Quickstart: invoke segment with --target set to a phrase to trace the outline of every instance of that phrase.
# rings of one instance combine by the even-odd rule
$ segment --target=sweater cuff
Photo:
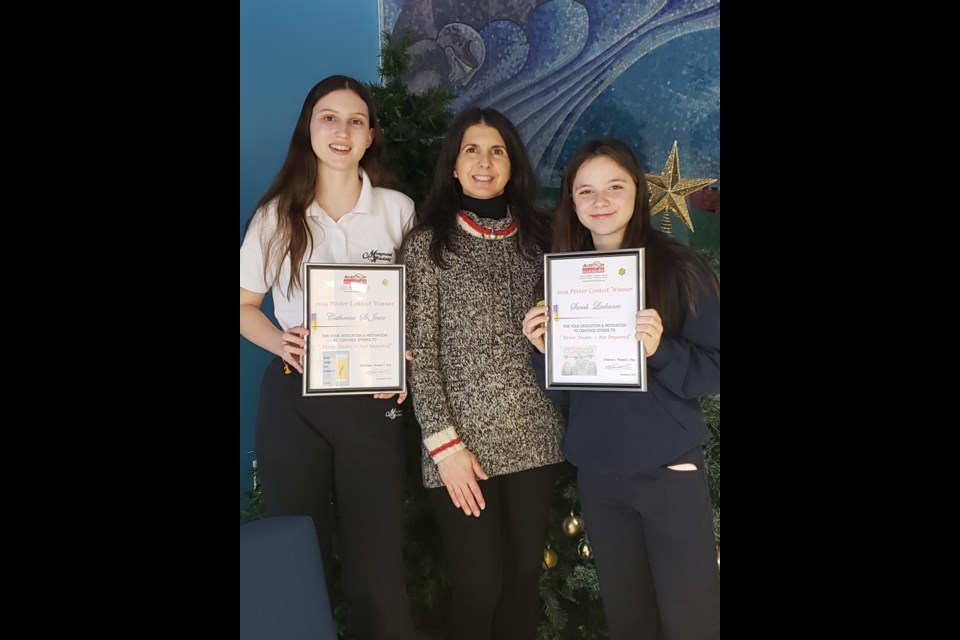
[[[670,363],[671,357],[669,352],[671,348],[668,343],[669,339],[662,338],[655,355],[647,357],[647,363],[652,369],[660,370]]]
[[[428,437],[423,440],[424,445],[434,463],[438,463],[442,460],[451,455],[466,448],[457,434],[454,428],[450,427]]]

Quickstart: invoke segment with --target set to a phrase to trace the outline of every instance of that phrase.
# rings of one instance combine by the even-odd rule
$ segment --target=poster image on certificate
[[[546,389],[557,390],[647,391],[646,359],[643,342],[636,340],[636,312],[644,307],[644,249],[559,253],[544,254],[545,303],[551,313],[546,336]]]
[[[308,335],[303,377],[303,396],[389,393],[398,393],[406,390],[405,331],[405,266],[393,264],[335,264],[307,263],[304,267],[304,317]]]

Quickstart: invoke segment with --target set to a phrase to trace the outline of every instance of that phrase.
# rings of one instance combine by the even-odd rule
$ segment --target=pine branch
[[[379,67],[381,82],[367,85],[377,106],[380,124],[386,138],[386,160],[400,181],[400,190],[412,198],[417,205],[421,204],[429,188],[440,142],[453,117],[450,107],[453,95],[441,88],[431,88],[419,94],[411,93],[404,83],[404,76],[410,67],[411,57],[408,50],[415,40],[411,34],[405,32],[400,34],[384,34]]]
[[[252,483],[253,489],[247,493],[248,503],[247,509],[240,509],[240,521],[244,523],[262,519],[264,516],[265,511],[260,488],[259,476],[257,467],[253,466],[249,473],[252,479]]]

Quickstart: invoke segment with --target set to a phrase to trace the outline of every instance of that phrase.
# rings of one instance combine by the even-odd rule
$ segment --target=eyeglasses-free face
[[[511,173],[511,164],[504,140],[496,128],[482,124],[476,124],[467,128],[463,135],[453,175],[460,183],[465,195],[478,199],[489,199],[503,194]]]

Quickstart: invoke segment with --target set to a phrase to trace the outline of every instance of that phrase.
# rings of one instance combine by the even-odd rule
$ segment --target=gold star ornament
[[[651,216],[664,211],[664,222],[660,228],[669,233],[670,226],[669,217],[670,212],[679,217],[692,232],[693,226],[685,200],[688,194],[698,191],[716,182],[716,179],[699,179],[681,178],[678,153],[678,144],[675,140],[661,175],[646,175],[646,179],[650,193]]]

